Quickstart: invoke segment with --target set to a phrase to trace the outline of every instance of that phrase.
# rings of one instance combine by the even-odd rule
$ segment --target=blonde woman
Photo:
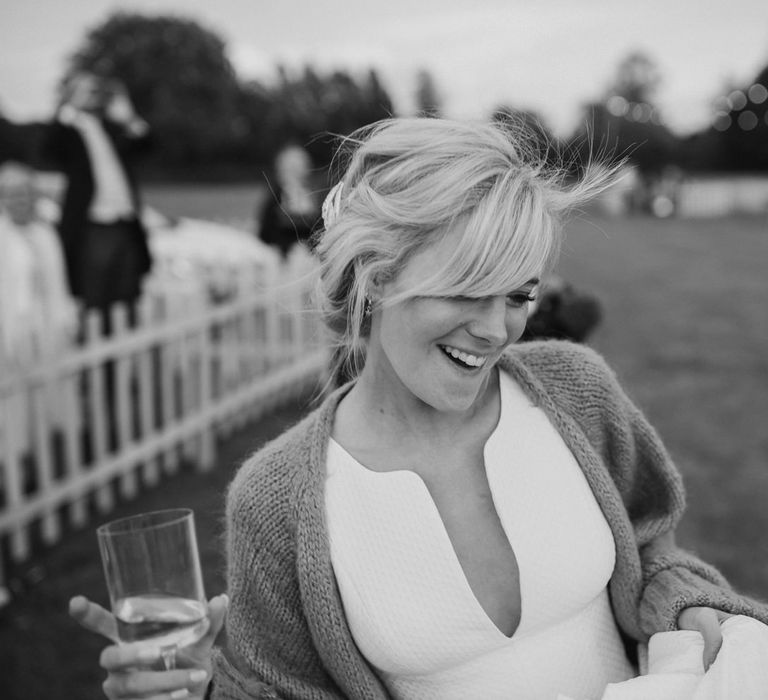
[[[253,455],[238,472],[227,495],[228,616],[226,648],[209,650],[224,616],[225,599],[213,600],[211,633],[193,651],[195,668],[162,673],[127,650],[112,646],[102,656],[109,697],[200,697],[207,692],[214,698],[540,699],[600,697],[606,685],[636,676],[634,648],[655,632],[684,627],[703,631],[707,664],[717,651],[720,619],[735,612],[768,620],[767,609],[732,592],[718,572],[675,546],[672,538],[684,504],[680,478],[657,436],[597,353],[563,341],[516,344],[543,279],[557,258],[562,215],[607,185],[607,175],[589,174],[572,185],[528,159],[517,136],[496,126],[427,119],[395,119],[374,125],[348,139],[353,149],[346,173],[325,204],[325,229],[316,244],[321,266],[318,301],[336,347],[333,376],[350,377],[301,422]],[[79,597],[71,610],[87,627],[105,630],[111,619],[105,611]]]

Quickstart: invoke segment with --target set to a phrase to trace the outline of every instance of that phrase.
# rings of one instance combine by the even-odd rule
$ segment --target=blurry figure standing
[[[116,81],[107,81],[86,73],[76,74],[64,87],[63,99],[44,141],[44,155],[66,175],[67,181],[59,224],[70,287],[74,295],[81,299],[86,309],[97,309],[102,313],[105,332],[110,333],[109,309],[116,302],[127,303],[130,309],[140,296],[142,279],[152,266],[146,231],[140,219],[141,205],[132,165],[133,156],[148,144],[149,130],[147,123],[137,116],[124,86]]]
[[[278,249],[285,259],[295,244],[307,242],[319,218],[320,208],[316,190],[312,187],[312,161],[305,149],[296,145],[288,145],[277,154],[275,161],[275,184],[270,183],[270,191],[261,216],[257,218],[259,222],[258,235],[263,242]]]
[[[149,145],[149,126],[136,113],[125,88],[120,82],[81,72],[75,74],[63,85],[60,102],[52,122],[32,125],[4,125],[5,138],[0,143],[12,143],[7,134],[31,135],[34,141],[21,155],[0,147],[0,160],[24,158],[47,169],[56,169],[64,174],[66,181],[58,227],[63,250],[69,288],[87,309],[96,309],[101,313],[105,332],[111,333],[109,310],[116,301],[127,304],[132,317],[133,306],[140,296],[143,277],[152,266],[146,231],[140,219],[141,205],[133,168],[134,156]]]
[[[0,380],[37,363],[58,357],[75,343],[77,328],[77,306],[67,286],[63,256],[58,235],[52,226],[38,215],[39,191],[35,173],[29,167],[12,161],[0,167]],[[0,443],[7,439],[4,429],[13,434],[18,455],[27,454],[35,441],[36,416],[31,392],[21,391],[2,397],[8,408],[5,422],[0,427]],[[68,408],[67,383],[51,379],[38,388],[46,425],[55,430],[63,425]],[[0,444],[0,452],[10,449],[10,444]]]
[[[74,342],[77,321],[76,304],[67,287],[63,255],[57,234],[50,225],[37,215],[39,195],[34,172],[23,164],[9,163],[0,168],[0,237],[3,253],[0,258],[0,331],[5,357],[18,364],[46,354],[55,354]]]

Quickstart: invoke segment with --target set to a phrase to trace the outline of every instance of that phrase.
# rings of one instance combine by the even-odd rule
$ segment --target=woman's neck
[[[489,374],[489,380],[479,393],[476,401],[465,411],[443,411],[426,404],[410,392],[398,390],[390,386],[382,388],[364,372],[338,407],[334,437],[346,447],[356,448],[361,451],[375,450],[379,447],[426,445],[443,445],[458,444],[468,440],[486,439],[498,421],[500,403],[498,380],[498,371]]]

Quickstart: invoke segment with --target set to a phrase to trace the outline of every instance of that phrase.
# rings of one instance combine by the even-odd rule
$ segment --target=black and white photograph
[[[763,0],[579,0],[314,0],[4,0],[0,9],[0,697],[4,700],[768,700],[768,4]]]

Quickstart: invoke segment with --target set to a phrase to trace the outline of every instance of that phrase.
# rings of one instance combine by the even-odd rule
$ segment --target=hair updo
[[[333,345],[332,378],[355,378],[363,368],[370,325],[365,301],[374,285],[394,280],[412,255],[440,238],[458,219],[462,219],[460,241],[455,253],[442,270],[396,297],[377,301],[389,305],[417,295],[455,295],[478,296],[505,294],[533,277],[540,277],[554,265],[559,251],[562,214],[609,186],[613,170],[587,168],[580,180],[567,184],[565,169],[548,167],[534,152],[525,134],[507,124],[465,122],[428,118],[387,119],[358,130],[345,139],[339,152],[349,163],[341,179],[342,187],[332,215],[314,241],[321,265],[316,300]]]

